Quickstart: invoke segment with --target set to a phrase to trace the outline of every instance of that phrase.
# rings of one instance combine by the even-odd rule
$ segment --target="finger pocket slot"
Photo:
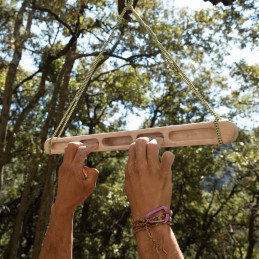
[[[124,146],[129,146],[133,141],[133,140],[132,136],[120,136],[118,137],[108,137],[103,139],[102,141],[102,145],[106,147]]]

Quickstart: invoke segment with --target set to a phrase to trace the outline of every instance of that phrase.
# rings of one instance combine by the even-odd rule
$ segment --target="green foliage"
[[[172,208],[174,213],[172,226],[186,258],[256,258],[259,254],[256,244],[259,226],[258,213],[258,120],[255,115],[258,111],[258,64],[247,64],[243,59],[229,65],[225,62],[233,45],[241,49],[247,47],[258,51],[258,4],[251,0],[239,0],[230,8],[219,7],[194,12],[187,9],[166,11],[159,1],[140,1],[137,10],[154,31],[159,39],[209,102],[220,114],[237,122],[240,128],[239,139],[231,145],[221,146],[189,147],[170,149],[176,156],[173,171],[173,189]],[[93,61],[116,22],[116,7],[113,1],[11,1],[10,6],[3,1],[0,5],[1,40],[0,65],[0,98],[1,118],[0,125],[5,137],[0,136],[1,193],[0,198],[0,257],[5,258],[37,258],[48,220],[48,213],[55,193],[57,169],[63,157],[45,156],[42,150],[44,141],[52,134],[83,80]],[[65,135],[89,134],[123,130],[127,124],[127,116],[137,112],[148,114],[141,127],[151,127],[204,121],[212,118],[209,113],[182,81],[169,70],[160,53],[142,27],[131,21],[126,27],[119,29],[105,53],[106,61],[99,64],[64,132]],[[88,201],[77,209],[74,222],[74,258],[137,258],[136,245],[130,226],[130,212],[124,192],[124,168],[127,158],[127,150],[92,154],[86,162],[95,165],[100,172],[97,189]],[[2,112],[9,100],[8,125],[4,126]],[[14,41],[14,31],[19,31],[24,41]],[[31,58],[19,60],[17,49]],[[247,126],[238,122],[246,117]],[[11,97],[4,97],[11,88]],[[33,62],[33,69],[26,63]],[[10,251],[15,251],[15,255],[11,257]],[[27,8],[21,8],[26,2]]]

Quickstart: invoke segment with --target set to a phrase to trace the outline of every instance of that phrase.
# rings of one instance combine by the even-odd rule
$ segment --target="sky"
[[[184,8],[186,7],[194,10],[198,10],[206,8],[213,8],[212,4],[209,2],[205,2],[202,0],[168,0],[163,0],[165,5],[169,6],[167,5],[171,6],[169,7],[173,6],[177,8]]]
[[[259,48],[257,51],[253,50],[253,51],[248,48],[241,50],[233,46],[231,52],[231,54],[225,58],[225,61],[229,64],[230,64],[239,60],[244,59],[247,63],[248,65],[252,65],[256,63],[258,64],[259,56]],[[189,8],[193,10],[197,10],[198,11],[202,9],[213,8],[217,8],[217,5],[216,7],[212,5],[209,1],[206,2],[202,0],[163,0],[164,2],[164,6],[169,9],[174,7],[175,8]],[[128,115],[126,129],[129,130],[133,130],[137,129],[142,126],[141,125],[145,116],[148,117],[148,114],[143,113],[140,117],[136,117],[134,114],[130,115]],[[240,125],[250,125],[250,121],[249,120],[248,122],[246,118],[239,118],[239,121]],[[221,112],[221,111],[216,111],[220,114]],[[224,113],[226,112],[222,110],[223,114]],[[223,7],[226,8],[230,8],[228,7]],[[223,4],[218,4],[221,5]]]
[[[163,0],[164,2],[164,6],[169,9],[173,8],[189,8],[193,10],[199,10],[205,8],[213,8],[213,5],[209,2],[205,2],[202,0]],[[22,63],[21,61],[22,66],[26,67],[27,70],[32,72],[35,71],[35,68],[33,64],[33,60],[31,58],[31,54],[25,52],[24,51]]]
[[[198,10],[210,8],[218,8],[214,6],[208,1],[206,2],[203,0],[163,0],[164,2],[164,6],[168,9],[175,7],[173,8],[189,8],[193,10]],[[241,59],[245,59],[248,64],[251,65],[256,63],[257,62],[258,63],[259,58],[256,59],[256,57],[259,57],[259,49],[255,54],[255,51],[251,51],[249,48],[241,50],[234,47],[233,48],[232,52],[230,56],[226,57],[226,61],[230,63],[232,63],[236,61]],[[25,65],[26,69],[31,72],[35,71],[35,68],[31,59],[31,54],[24,52],[22,65]]]
[[[167,9],[176,8],[189,8],[193,10],[198,10],[210,8],[218,8],[214,6],[208,1],[206,2],[203,0],[162,0],[164,1],[164,5]],[[253,50],[252,52],[249,48],[242,50],[238,49],[233,46],[231,54],[227,57],[226,56],[226,60],[229,64],[244,58],[248,64],[251,65],[258,63],[259,58],[259,50],[255,51]],[[144,112],[138,117],[134,114],[130,115],[130,113],[127,118],[127,122],[126,129],[129,130],[134,130],[139,128],[143,122],[143,118],[147,116]],[[34,71],[36,69],[35,68],[32,61],[30,55],[26,56],[26,52],[23,58],[23,62],[26,68],[30,71]],[[227,8],[229,7],[224,7]]]
[[[205,2],[204,0],[163,0],[165,5],[169,8],[189,8],[193,10],[197,10],[212,8],[217,8],[217,6],[222,5],[224,5],[221,3],[216,6],[213,6],[209,1]],[[241,59],[245,59],[248,64],[251,65],[258,63],[259,57],[259,50],[255,51],[255,50],[252,51],[248,48],[241,50],[233,46],[231,53],[227,58],[226,56],[226,60],[228,63],[232,63],[236,61]],[[226,8],[230,8],[228,7],[223,7]]]

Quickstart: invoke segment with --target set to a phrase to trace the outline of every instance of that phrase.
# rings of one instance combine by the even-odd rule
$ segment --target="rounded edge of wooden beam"
[[[222,137],[223,144],[229,144],[237,139],[238,135],[238,128],[233,122],[225,120],[221,120],[223,121],[219,121],[219,125]]]

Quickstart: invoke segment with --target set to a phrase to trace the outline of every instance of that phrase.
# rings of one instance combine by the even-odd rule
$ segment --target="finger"
[[[75,163],[81,165],[83,164],[85,159],[88,154],[96,150],[97,150],[98,146],[98,144],[96,143],[92,144],[91,144],[87,146],[83,145],[81,145],[78,149],[73,161]]]
[[[167,151],[163,153],[161,161],[161,170],[163,173],[170,172],[171,172],[171,168],[173,164],[174,160],[174,154],[168,151]]]
[[[64,157],[63,161],[69,163],[71,163],[73,160],[77,152],[78,148],[78,147],[84,145],[80,142],[70,142],[65,149],[64,153]]]
[[[76,154],[73,161],[74,166],[82,168],[84,164],[85,159],[87,155],[88,150],[86,146],[82,145],[83,146],[78,147]]]
[[[155,166],[159,164],[159,146],[157,140],[158,139],[152,139],[147,145],[147,156],[148,164],[152,167],[150,168],[155,168]]]
[[[144,165],[145,167],[147,160],[147,144],[149,141],[149,139],[145,137],[140,137],[142,138],[138,138],[135,142],[136,150],[136,161],[138,168],[143,168]]]
[[[126,166],[125,173],[132,173],[130,172],[134,170],[134,166],[136,161],[136,152],[135,143],[132,143],[130,146],[129,151],[129,155],[128,160]]]
[[[91,143],[93,144],[88,144],[86,145],[87,149],[87,155],[91,153],[92,152],[96,151],[98,149],[99,145],[99,143]]]
[[[83,168],[84,173],[87,175],[87,179],[91,179],[89,180],[96,182],[98,178],[99,174],[99,171],[95,168],[91,168],[87,166],[84,165]]]
[[[164,140],[162,137],[156,137],[158,138],[154,138],[156,139],[158,148],[161,148],[162,145]]]
[[[86,166],[84,166],[83,169],[84,172],[87,176],[87,183],[90,184],[90,190],[91,192],[95,189],[97,180],[99,175],[99,171],[95,168],[90,168]]]

